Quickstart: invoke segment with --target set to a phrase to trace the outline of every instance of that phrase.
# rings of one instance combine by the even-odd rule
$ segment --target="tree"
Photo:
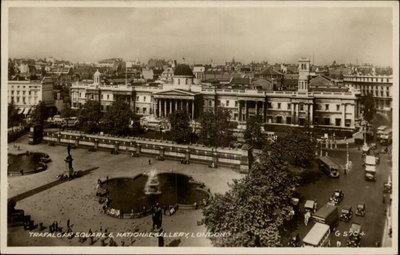
[[[192,130],[189,124],[189,116],[186,111],[180,110],[181,111],[176,111],[172,113],[169,117],[169,119],[171,126],[171,134],[174,141],[178,143],[186,143],[190,142],[192,134]]]
[[[203,222],[206,226],[208,231],[212,233],[230,233],[225,236],[211,239],[215,246],[223,246],[236,247],[240,246],[251,247],[274,247],[281,246],[281,233],[284,223],[290,221],[289,212],[293,209],[290,202],[296,184],[296,180],[287,169],[287,167],[280,158],[264,154],[261,158],[259,163],[255,163],[252,168],[250,173],[240,180],[235,180],[231,186],[229,191],[222,195],[218,194],[212,196],[209,205],[203,209]]]
[[[34,108],[32,113],[31,115],[32,119],[32,123],[35,125],[43,125],[49,116],[49,112],[47,107],[45,103],[42,101],[40,101]]]
[[[260,115],[255,115],[250,117],[249,117],[246,122],[246,129],[244,133],[244,138],[248,144],[249,144],[258,149],[261,149],[265,141],[262,133],[261,132],[261,128],[263,123],[262,116]]]
[[[101,106],[99,102],[94,100],[89,100],[82,106],[79,113],[78,118],[81,128],[82,131],[86,133],[97,133],[99,130],[99,123],[102,117]]]
[[[215,112],[209,110],[203,113],[201,119],[201,135],[200,135],[202,143],[208,146],[221,147],[225,146],[229,146],[232,141],[235,141],[232,133],[232,129],[235,128],[236,124],[230,120],[230,111],[224,108],[218,107]]]
[[[131,109],[128,103],[118,97],[112,104],[105,114],[102,120],[103,122],[103,130],[109,134],[120,136],[125,136],[131,134],[131,121],[133,120],[134,114]]]
[[[8,127],[11,127],[16,126],[22,123],[23,121],[23,115],[18,113],[18,109],[15,106],[14,102],[12,100],[10,104],[8,104]]]
[[[62,118],[64,118],[68,119],[72,117],[76,116],[76,112],[71,108],[70,104],[65,104],[65,107],[62,109],[60,114]]]
[[[266,144],[265,149],[264,147],[265,152],[272,153],[277,157],[289,163],[294,166],[299,167],[306,167],[310,166],[315,156],[316,145],[316,141],[311,134],[310,130],[307,128],[303,128],[299,129],[293,129],[285,136],[281,136],[273,143]]]
[[[366,121],[371,122],[374,117],[376,113],[376,109],[374,101],[373,96],[370,92],[366,95],[361,97],[360,101],[363,107],[363,116]]]

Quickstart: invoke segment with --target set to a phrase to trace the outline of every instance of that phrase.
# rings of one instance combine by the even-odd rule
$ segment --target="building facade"
[[[231,111],[231,119],[239,124],[239,127],[244,127],[247,119],[253,115],[261,115],[265,123],[273,125],[292,125],[297,126],[306,125],[351,130],[355,128],[360,115],[359,98],[360,92],[350,87],[345,91],[309,91],[308,87],[310,76],[310,61],[302,58],[299,62],[299,83],[297,91],[263,91],[256,88],[246,89],[219,89],[203,86],[194,82],[194,75],[190,67],[186,65],[177,65],[174,71],[172,82],[159,84],[159,86],[132,86],[128,85],[110,86],[100,83],[100,73],[96,72],[93,84],[76,83],[72,85],[71,90],[72,107],[77,108],[88,100],[99,100],[105,111],[117,97],[121,97],[127,102],[137,114],[145,115],[152,115],[158,118],[165,118],[173,112],[179,109],[187,111],[191,119],[197,119],[203,111],[213,110],[217,107],[223,107]]]
[[[376,108],[378,112],[385,114],[391,114],[392,108],[392,87],[393,83],[392,76],[372,75],[345,75],[343,79],[343,83],[347,86],[358,90],[361,92],[361,96],[366,96],[364,95],[370,94],[373,96]]]
[[[18,108],[20,113],[27,114],[32,110],[32,108],[42,101],[48,106],[54,105],[53,84],[53,79],[45,77],[41,81],[37,80],[30,80],[16,81],[12,80],[8,81],[8,103],[13,102],[16,107]]]

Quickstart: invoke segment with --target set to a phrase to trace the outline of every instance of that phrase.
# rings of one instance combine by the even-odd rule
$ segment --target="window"
[[[325,110],[327,110],[328,112],[329,108],[329,104],[325,104]]]
[[[381,91],[381,97],[383,97],[383,91]]]
[[[180,79],[178,79],[178,85],[180,85]]]
[[[212,100],[209,100],[209,106],[212,106]]]
[[[226,100],[226,106],[229,106],[229,100]]]
[[[144,106],[142,110],[144,115],[145,113],[146,115],[146,108]]]
[[[234,115],[234,120],[238,120],[238,114],[236,112]]]
[[[289,102],[287,105],[287,110],[290,110],[291,108],[291,104]]]
[[[276,123],[282,123],[282,116],[277,116],[276,119]]]
[[[143,99],[144,102],[146,102],[146,96],[144,96]]]
[[[235,107],[239,106],[238,105],[238,101],[234,101],[235,103]]]
[[[109,100],[109,93],[107,96],[107,100]]]
[[[341,126],[341,119],[340,118],[336,118],[335,121],[335,125],[337,126]]]
[[[139,107],[136,107],[136,113],[139,113]]]
[[[336,111],[340,111],[340,105],[338,103],[336,106]]]
[[[351,119],[346,119],[345,121],[345,125],[346,127],[350,127],[351,125]]]
[[[317,110],[322,110],[322,105],[321,104],[317,104]]]
[[[273,108],[271,103],[269,103],[267,104],[267,108],[273,109],[271,108]]]
[[[136,101],[139,101],[139,96],[136,96]]]
[[[303,104],[300,104],[300,111],[303,111],[304,109],[304,108]]]
[[[389,97],[389,91],[386,92],[387,97]]]
[[[281,109],[281,103],[278,103],[277,106],[278,109]],[[280,122],[279,121],[279,123],[280,123]]]
[[[102,93],[101,97],[102,101],[104,99],[104,95]]]
[[[292,124],[291,117],[286,117],[286,123],[288,124]]]
[[[324,118],[324,125],[330,125],[330,118]]]

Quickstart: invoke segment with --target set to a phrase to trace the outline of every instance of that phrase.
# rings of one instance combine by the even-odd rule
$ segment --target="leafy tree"
[[[17,126],[23,122],[23,116],[22,114],[18,114],[18,110],[15,106],[14,102],[12,100],[10,104],[8,104],[8,127],[10,127]]]
[[[171,126],[171,134],[174,141],[178,143],[186,143],[190,142],[192,134],[192,130],[189,124],[189,116],[186,111],[180,110],[181,111],[176,111],[172,113],[169,117],[169,119]]]
[[[225,146],[229,146],[234,139],[232,132],[232,129],[235,128],[236,123],[232,122],[230,119],[230,111],[224,108],[218,107],[215,112],[209,110],[203,113],[201,119],[201,131],[200,138],[203,143],[208,146],[220,147]]]
[[[371,122],[374,117],[376,113],[376,109],[373,97],[374,96],[370,93],[366,94],[368,95],[362,96],[360,101],[363,107],[363,116],[366,121]]]
[[[289,163],[294,166],[302,167],[306,167],[310,166],[315,156],[316,140],[312,136],[310,130],[307,128],[302,128],[300,129],[293,129],[285,136],[281,136],[273,143],[266,144],[264,150],[269,152],[269,154],[273,153],[277,157]]]
[[[32,123],[35,125],[43,125],[49,116],[49,113],[48,108],[44,102],[42,101],[40,102],[35,107],[31,115],[32,119]]]
[[[218,233],[225,232],[230,234],[221,238],[211,238],[212,241],[215,246],[221,246],[236,247],[240,246],[249,247],[274,247],[281,246],[281,232],[285,223],[290,220],[289,213],[292,208],[290,201],[296,184],[296,180],[287,169],[287,167],[279,157],[265,155],[261,157],[260,163],[255,163],[252,168],[250,173],[242,179],[234,181],[229,191],[222,195],[218,194],[212,196],[209,205],[203,209],[203,222],[211,233]]]
[[[103,124],[102,126],[104,131],[110,134],[115,135],[122,135],[124,136],[130,134],[131,130],[130,125],[134,115],[128,103],[123,100],[118,98],[116,101],[114,101],[110,107],[104,115],[103,120],[102,118]]]
[[[261,149],[263,145],[264,141],[264,138],[262,133],[261,132],[261,128],[263,124],[262,117],[261,115],[254,115],[247,119],[246,124],[246,129],[244,133],[244,137],[247,143],[255,147],[256,148]]]
[[[82,131],[86,133],[97,133],[99,130],[99,123],[102,117],[101,106],[99,102],[94,100],[89,100],[82,106],[79,113],[78,118],[81,128]]]
[[[70,104],[65,104],[65,107],[61,110],[61,114],[60,114],[62,118],[68,118],[66,119],[76,116],[76,112],[71,108]]]

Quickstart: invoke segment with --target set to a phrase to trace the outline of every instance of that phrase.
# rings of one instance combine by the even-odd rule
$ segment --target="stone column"
[[[179,110],[178,109],[178,100],[174,100],[175,102],[174,112],[175,111]]]
[[[239,100],[238,101],[238,108],[239,106],[238,113],[238,120],[241,121],[242,121],[242,109],[241,102],[243,101]]]
[[[255,101],[255,107],[256,115],[258,115],[258,101]]]
[[[192,111],[191,109],[192,113],[192,119],[194,119],[194,101],[192,101]]]
[[[161,102],[158,98],[157,101],[158,111],[158,115],[156,116],[161,117],[162,110],[161,109]]]
[[[188,100],[185,100],[185,105],[187,114],[189,114],[189,104]]]
[[[247,121],[248,117],[248,111],[247,102],[245,99],[244,103],[245,101],[245,121]]]
[[[342,112],[342,125],[340,126],[345,127],[345,123],[346,109],[346,104],[342,104],[343,109]]]
[[[171,100],[169,100],[169,113],[170,115],[173,111],[173,107],[172,109],[173,105],[173,101]]]
[[[310,104],[310,119],[309,124],[312,125],[313,125],[313,104]]]
[[[299,104],[296,104],[296,124],[299,124]]]
[[[294,119],[294,104],[292,101],[290,104],[291,118],[291,125],[293,125],[295,120]]]
[[[265,122],[265,118],[264,120],[265,116],[265,111],[264,110],[265,106],[264,108],[265,102],[261,102],[261,106],[262,116],[262,122]]]
[[[166,117],[167,113],[167,102],[164,98],[162,101],[164,102],[164,116],[162,117]]]

